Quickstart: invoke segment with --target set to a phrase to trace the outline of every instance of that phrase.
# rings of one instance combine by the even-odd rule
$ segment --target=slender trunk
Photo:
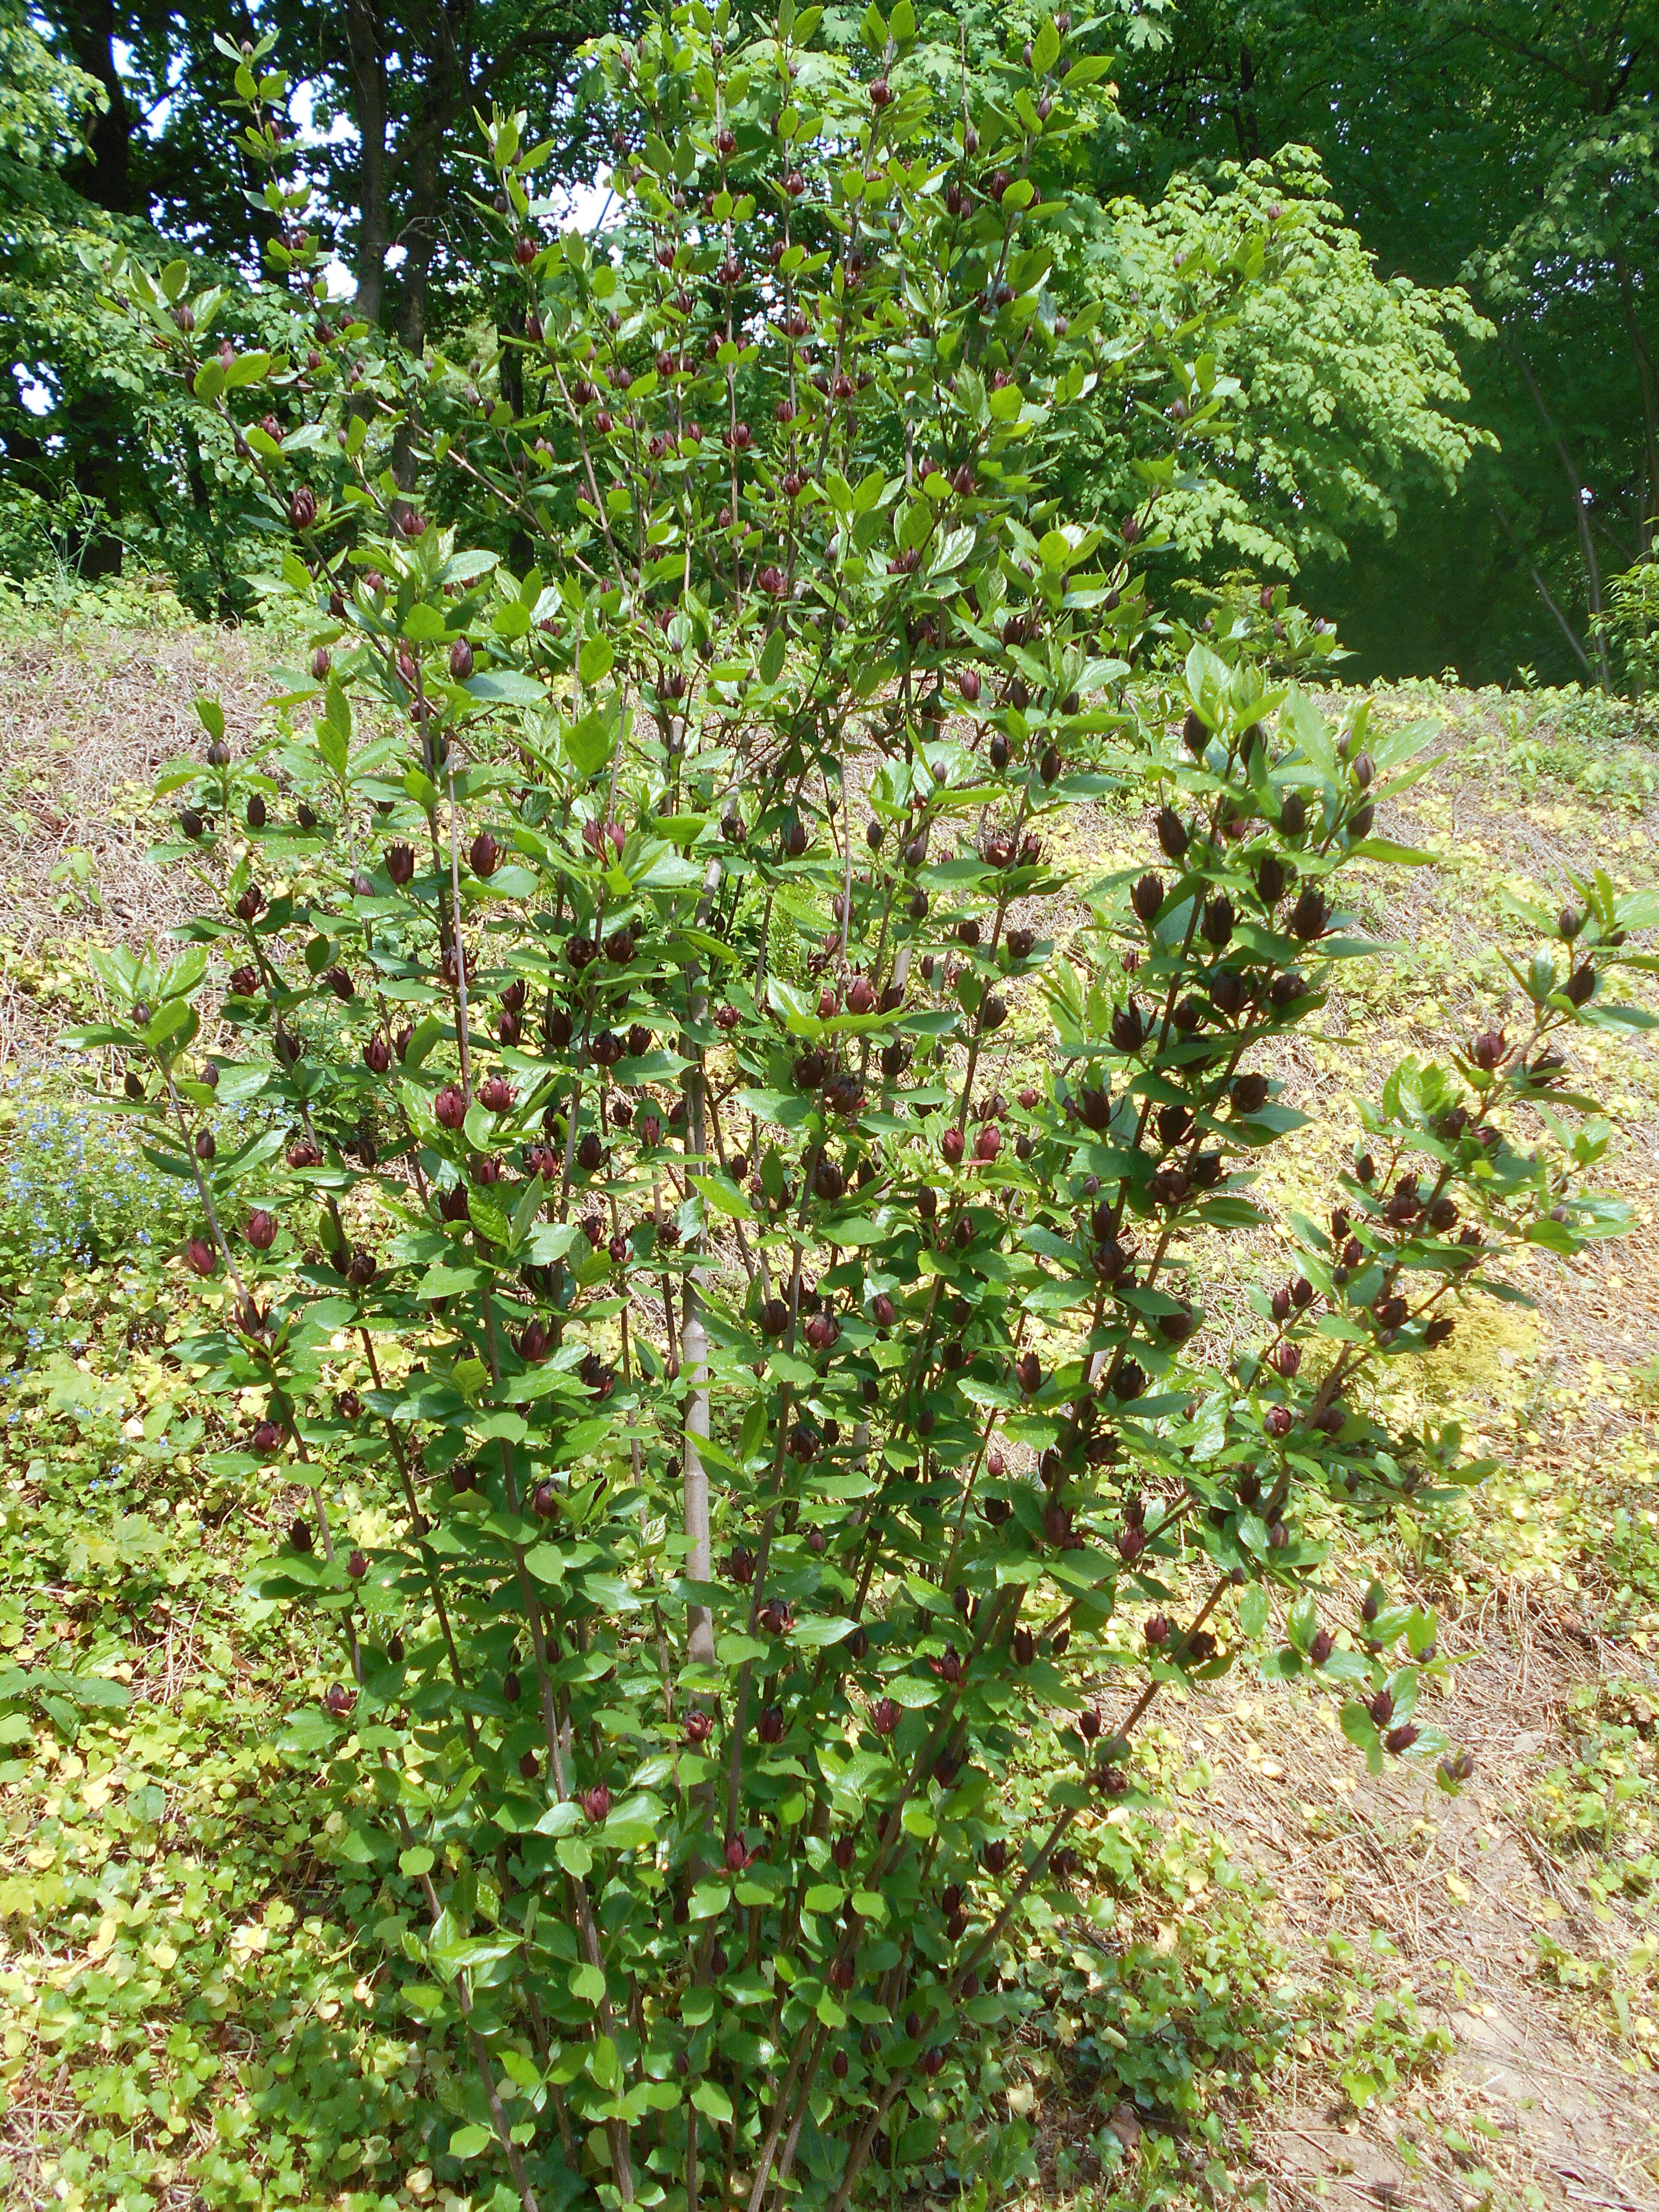
[[[683,1427],[684,1526],[689,1544],[685,1571],[689,1579],[707,1583],[713,1576],[708,1474],[699,1447],[709,1439],[711,1411],[708,1338],[702,1316],[701,1265],[694,1265],[682,1286],[681,1371],[689,1387]],[[688,1170],[694,1156],[705,1167],[707,1152],[705,1082],[700,1051],[686,1072]],[[687,1607],[687,1655],[691,1664],[714,1666],[716,1656],[711,1612],[706,1606],[693,1603]],[[706,928],[724,872],[719,858],[708,861],[696,918],[698,927]],[[698,968],[690,982],[691,1027],[700,1026],[706,1008],[707,991]],[[706,1231],[698,1239],[699,1259],[707,1249]]]
[[[1518,535],[1498,501],[1494,499],[1492,505],[1497,519],[1519,556],[1524,562],[1533,582],[1545,605],[1560,628],[1569,645],[1588,678],[1594,676],[1590,662],[1579,639],[1540,574],[1522,545]]]
[[[398,275],[394,325],[402,342],[414,356],[422,353],[429,325],[428,289],[436,250],[445,232],[449,203],[442,151],[457,124],[467,113],[472,93],[473,58],[468,32],[471,12],[470,0],[447,0],[433,9],[410,33],[421,53],[405,59],[421,75],[394,167],[405,212],[397,239],[406,257]]]
[[[382,316],[390,222],[387,187],[388,105],[386,47],[377,0],[346,0],[346,40],[361,148],[358,162],[359,223],[356,258],[356,307],[362,319],[378,325]]]
[[[1528,363],[1511,340],[1508,349],[1518,367],[1567,477],[1591,618],[1590,629],[1596,664],[1595,680],[1602,690],[1611,690],[1611,669],[1605,635],[1601,627],[1603,605],[1599,567],[1587,504],[1588,489],[1569,446],[1556,425]]]
[[[436,131],[424,131],[407,165],[410,208],[397,240],[406,257],[398,276],[392,324],[399,338],[412,356],[422,353],[428,328],[428,296],[431,270],[443,221],[441,141]]]
[[[215,511],[199,438],[193,432],[188,434],[185,450],[186,472],[193,509],[198,524],[204,556],[216,582],[216,615],[222,623],[234,622],[237,611],[223,563],[222,550],[215,526]]]

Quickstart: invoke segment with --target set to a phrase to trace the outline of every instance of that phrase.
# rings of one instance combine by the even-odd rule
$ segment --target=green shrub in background
[[[1647,556],[1608,580],[1607,611],[1598,627],[1620,647],[1622,654],[1625,681],[1629,689],[1644,697],[1659,690],[1659,560],[1650,551]]]
[[[1046,495],[1044,454],[1066,410],[1107,391],[1164,401],[1183,447],[1219,404],[1189,350],[1272,252],[1267,237],[1194,276],[1210,306],[1101,341],[1097,313],[1048,289],[1074,100],[1105,68],[1046,21],[1000,100],[951,114],[901,70],[915,16],[868,17],[868,74],[811,44],[814,13],[747,42],[694,6],[594,50],[624,214],[605,248],[546,234],[517,119],[494,119],[489,185],[516,307],[460,434],[436,364],[402,386],[321,306],[253,54],[239,69],[301,302],[285,355],[239,354],[182,269],[121,278],[186,377],[262,472],[282,592],[309,635],[284,734],[239,761],[206,701],[207,756],[166,778],[203,906],[178,956],[101,959],[110,1016],[82,1036],[125,1062],[124,1113],[199,1203],[185,1249],[215,1321],[180,1349],[218,1393],[258,1392],[244,1462],[312,1494],[261,1586],[337,1631],[340,1678],[284,1739],[314,1759],[372,1943],[406,2014],[477,2065],[444,2077],[433,2166],[446,2181],[488,2160],[508,2202],[847,2206],[883,2165],[995,2189],[1018,2142],[961,2125],[1018,2009],[1020,1956],[1063,1912],[1083,1850],[1131,1865],[1136,1728],[1164,1683],[1212,1679],[1264,1644],[1278,1674],[1328,1682],[1359,1753],[1468,1771],[1434,1725],[1435,1622],[1373,1587],[1352,1624],[1320,1620],[1304,1512],[1476,1482],[1454,1431],[1396,1438],[1373,1414],[1379,1370],[1433,1352],[1522,1248],[1571,1254],[1620,1218],[1586,1187],[1607,1139],[1550,1044],[1573,1024],[1632,1024],[1610,982],[1659,903],[1583,884],[1515,976],[1515,1014],[1390,1076],[1321,1216],[1285,1220],[1287,1274],[1254,1291],[1255,1345],[1218,1352],[1194,1287],[1202,1249],[1263,1222],[1255,1167],[1302,1126],[1273,1076],[1273,1048],[1317,1017],[1333,963],[1366,956],[1341,907],[1346,862],[1417,859],[1376,834],[1376,810],[1413,780],[1424,733],[1332,726],[1221,639],[1153,682],[1141,564],[1177,465],[1147,465],[1136,511],[1079,526]],[[1158,808],[1144,867],[1074,881],[1053,858],[1068,809],[1111,791]],[[204,1062],[200,1004],[220,989],[234,1043]],[[261,1116],[235,1144],[203,1142],[206,1121],[245,1105]],[[1072,958],[1054,951],[1065,900],[1091,917]],[[1127,2079],[1162,2078],[1152,2012]],[[1078,1661],[1120,1686],[1105,1708],[1079,1690]]]

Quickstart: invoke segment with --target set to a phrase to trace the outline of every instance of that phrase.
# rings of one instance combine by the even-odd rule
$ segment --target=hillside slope
[[[992,2117],[1029,2119],[1040,2159],[1033,2203],[1198,2204],[1227,2188],[1283,2208],[1328,2203],[1659,2206],[1659,1045],[1584,1032],[1575,1046],[1613,1097],[1619,1137],[1607,1180],[1631,1204],[1635,1232],[1566,1272],[1540,1254],[1528,1286],[1537,1301],[1460,1327],[1454,1351],[1398,1389],[1401,1419],[1459,1418],[1504,1471],[1460,1512],[1398,1510],[1340,1579],[1354,1592],[1372,1572],[1440,1606],[1443,1648],[1464,1658],[1443,1719],[1478,1756],[1474,1782],[1449,1806],[1401,1768],[1370,1784],[1322,1703],[1236,1675],[1170,1709],[1148,1743],[1170,1808],[1136,1836],[1139,1871],[1032,1970],[1028,2026],[1006,2055]],[[260,641],[196,632],[128,633],[69,627],[61,638],[0,638],[9,735],[0,815],[10,896],[0,943],[0,1197],[5,1540],[0,1553],[0,2183],[16,2206],[481,2205],[426,2158],[419,2116],[444,2085],[356,1955],[341,1885],[277,1729],[320,1655],[245,1592],[246,1569],[288,1518],[285,1498],[210,1473],[220,1429],[169,1355],[185,1287],[143,1259],[170,1235],[169,1194],[53,1072],[55,1033],[88,1010],[84,944],[163,930],[184,908],[143,859],[149,778],[198,738],[191,694],[214,689],[240,743],[261,727]],[[1559,903],[1568,868],[1650,884],[1659,872],[1659,751],[1615,708],[1560,695],[1533,703],[1419,688],[1376,695],[1377,714],[1441,722],[1445,759],[1380,830],[1440,855],[1431,868],[1369,872],[1367,926],[1390,950],[1330,1005],[1323,1033],[1280,1069],[1315,1121],[1285,1188],[1317,1197],[1363,1095],[1401,1052],[1444,1055],[1501,1006],[1506,979],[1485,947],[1522,943],[1504,893]],[[1129,854],[1141,825],[1104,807],[1068,824],[1069,857],[1098,869]],[[1267,1246],[1241,1238],[1206,1290],[1210,1326],[1231,1328]]]

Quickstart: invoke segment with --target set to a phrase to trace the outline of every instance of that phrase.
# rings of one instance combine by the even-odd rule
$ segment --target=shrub
[[[182,1352],[264,1404],[249,1447],[311,1497],[264,1586],[338,1623],[343,1674],[292,1736],[314,1747],[346,1858],[381,1880],[373,1929],[415,2015],[471,2045],[478,2081],[434,2146],[439,2177],[498,2154],[526,2208],[544,2201],[848,2203],[877,2147],[953,2099],[1000,2027],[1024,1916],[1065,1904],[1074,1829],[1136,1799],[1131,1736],[1161,1685],[1218,1676],[1288,1607],[1276,1671],[1322,1674],[1371,1766],[1444,1748],[1420,1701],[1442,1671],[1431,1619],[1372,1591],[1352,1629],[1322,1626],[1302,1504],[1411,1490],[1435,1458],[1367,1411],[1379,1365],[1430,1354],[1523,1244],[1569,1255],[1611,1218],[1581,1187],[1607,1139],[1570,1124],[1553,1032],[1618,1019],[1606,981],[1652,908],[1589,884],[1519,978],[1526,1018],[1390,1079],[1322,1220],[1291,1219],[1286,1279],[1254,1291],[1249,1345],[1216,1345],[1198,1294],[1204,1247],[1261,1224],[1255,1164],[1301,1126],[1275,1078],[1275,1047],[1318,1015],[1331,963],[1362,956],[1340,906],[1347,861],[1410,859],[1371,834],[1419,740],[1330,727],[1306,701],[1200,645],[1161,693],[1128,684],[1152,631],[1139,563],[1158,508],[1080,527],[1054,513],[1041,474],[1051,424],[1179,362],[1180,325],[1108,349],[1048,295],[1042,228],[1067,220],[1046,180],[1074,86],[1102,68],[1046,23],[1000,106],[950,119],[902,71],[905,5],[872,36],[870,82],[791,28],[730,52],[696,8],[596,48],[624,216],[605,245],[544,238],[514,118],[491,131],[501,285],[520,288],[497,380],[462,443],[444,426],[446,364],[358,374],[361,339],[318,308],[288,362],[222,355],[178,277],[125,279],[261,471],[308,654],[287,703],[314,721],[238,761],[206,701],[207,757],[167,778],[205,902],[178,957],[106,961],[112,1017],[83,1036],[125,1057],[128,1109],[201,1201],[186,1262],[217,1286],[217,1324]],[[1053,858],[1066,809],[1111,788],[1157,803],[1156,850],[1125,878],[1076,882]],[[215,1097],[272,1109],[283,1127],[204,1161],[195,1131]],[[1059,1766],[1041,1824],[1011,1826],[1000,1784],[1028,1744]],[[203,1079],[203,1004],[228,975],[216,1094]],[[1109,1711],[1082,1694],[1078,1661],[1121,1679]],[[477,523],[433,522],[435,481]],[[1062,955],[1068,899],[1094,924]],[[309,283],[295,209],[283,250]]]

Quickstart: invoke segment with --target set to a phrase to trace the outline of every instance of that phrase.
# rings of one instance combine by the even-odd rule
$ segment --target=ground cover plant
[[[339,1676],[286,1738],[313,1759],[395,2000],[428,2046],[468,2054],[434,2159],[497,2161],[508,2202],[848,2203],[879,2160],[897,2175],[945,2141],[958,2173],[1000,2187],[1000,2144],[956,2123],[1014,2008],[1020,1948],[1078,1871],[1075,1826],[1137,1803],[1133,1731],[1160,1690],[1214,1679],[1287,1607],[1273,1670],[1331,1685],[1357,1753],[1468,1776],[1430,1710],[1443,1668],[1432,1615],[1368,1587],[1351,1623],[1320,1618],[1321,1522],[1478,1480],[1455,1422],[1390,1430],[1381,1379],[1435,1352],[1517,1254],[1572,1254],[1620,1219],[1589,1186],[1608,1137],[1553,1048],[1559,1031],[1638,1027],[1609,988],[1653,902],[1582,876],[1486,1025],[1388,1076],[1317,1207],[1287,1218],[1288,1264],[1251,1292],[1252,1343],[1212,1353],[1194,1281],[1204,1244],[1263,1228],[1259,1172],[1301,1127],[1265,1064],[1367,949],[1342,906],[1344,869],[1417,858],[1376,836],[1375,808],[1412,787],[1426,732],[1327,719],[1213,630],[1152,684],[1129,681],[1156,640],[1140,570],[1166,471],[1150,466],[1140,511],[1081,526],[1054,514],[1041,482],[1051,419],[1115,383],[1192,440],[1221,401],[1183,349],[1272,257],[1273,228],[1194,276],[1194,318],[1103,348],[1040,234],[1066,213],[1044,169],[1093,69],[1048,24],[1003,106],[941,118],[926,86],[894,84],[910,23],[870,23],[870,74],[813,49],[801,24],[738,52],[695,10],[600,49],[630,212],[612,258],[538,237],[515,120],[493,126],[495,207],[523,304],[465,441],[326,320],[289,361],[220,348],[181,271],[120,281],[262,469],[306,658],[273,742],[238,756],[204,700],[205,757],[166,779],[203,902],[180,954],[100,958],[110,1013],[80,1037],[119,1063],[125,1118],[200,1209],[185,1259],[212,1291],[179,1354],[239,1416],[244,1473],[310,1493],[261,1587],[338,1640]],[[1069,809],[1113,793],[1156,799],[1156,854],[1093,879],[1054,865]],[[467,500],[526,541],[504,558],[431,519],[426,474],[461,471]],[[1042,1079],[1001,1093],[1016,1004],[1054,1038]],[[1048,921],[1066,898],[1090,918],[1061,961]],[[1085,1701],[1064,1662],[1086,1654],[1117,1694]],[[223,1042],[204,1056],[202,1004],[225,987]],[[252,142],[281,156],[245,62]],[[1041,1790],[1002,1793],[1021,1745]]]

